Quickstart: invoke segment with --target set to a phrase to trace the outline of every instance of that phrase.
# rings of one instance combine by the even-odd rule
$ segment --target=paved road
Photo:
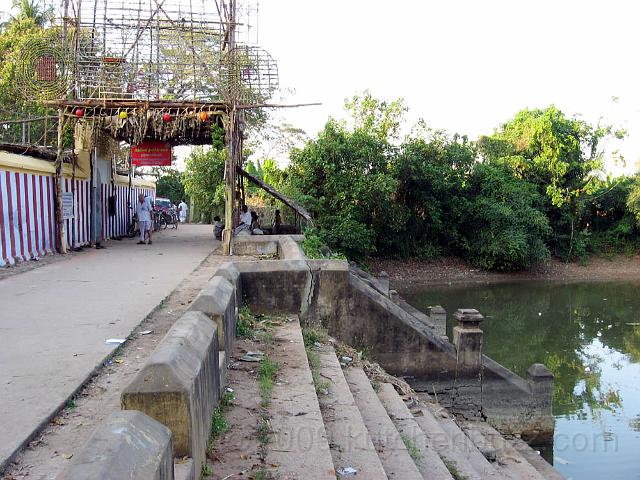
[[[0,280],[0,470],[8,458],[58,409],[117,346],[104,343],[107,338],[126,338],[131,332],[219,243],[213,239],[211,226],[183,225],[176,231],[169,229],[155,234],[153,246],[136,245],[135,240],[111,241],[106,250],[88,250],[71,258]]]

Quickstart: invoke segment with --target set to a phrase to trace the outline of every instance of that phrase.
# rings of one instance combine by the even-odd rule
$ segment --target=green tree
[[[217,213],[224,209],[224,167],[226,156],[226,150],[219,148],[210,148],[206,150],[198,146],[185,161],[185,171],[182,176],[185,192],[194,202],[196,210],[202,213],[208,222],[215,213]]]
[[[33,21],[34,24],[39,27],[43,27],[48,23],[52,21],[54,17],[53,7],[47,7],[43,1],[37,0],[13,0],[13,9],[18,11],[17,15],[13,16],[10,21],[16,21],[25,19]]]
[[[391,256],[429,258],[445,253],[455,253],[449,248],[455,244],[458,236],[457,220],[463,185],[475,161],[475,148],[465,137],[456,136],[450,137],[442,132],[428,130],[424,136],[407,139],[395,153],[391,161],[393,174],[398,183],[392,202],[388,207],[386,215],[386,230],[379,238],[379,252]]]
[[[506,123],[493,135],[479,139],[480,152],[487,161],[505,165],[518,177],[525,179],[536,185],[539,191],[547,197],[547,212],[555,232],[554,241],[557,253],[570,258],[583,227],[580,223],[583,196],[592,194],[597,188],[597,174],[601,171],[603,158],[602,141],[613,136],[620,138],[624,136],[624,132],[614,132],[611,126],[593,126],[579,119],[567,117],[553,105],[545,109],[521,110],[513,119]]]
[[[185,198],[185,191],[182,179],[182,174],[174,169],[168,169],[161,173],[156,184],[156,192],[159,197],[164,197],[169,198],[176,206],[183,199]]]
[[[385,142],[399,138],[398,137],[405,114],[408,110],[403,99],[399,98],[390,102],[374,98],[369,90],[365,90],[361,95],[355,95],[349,100],[345,100],[345,108],[350,113],[354,128],[354,130],[359,130],[375,136],[380,140]]]
[[[469,177],[465,188],[466,198],[460,223],[460,248],[462,253],[472,264],[485,269],[507,271],[524,269],[549,257],[549,251],[545,242],[551,231],[548,221],[542,210],[543,198],[536,190],[536,186],[525,180],[514,177],[508,169],[501,165],[477,164]]]
[[[396,187],[396,182],[390,172],[387,158],[388,142],[362,129],[350,131],[342,124],[334,120],[329,120],[316,140],[309,141],[302,150],[294,149],[291,155],[291,164],[288,169],[291,188],[298,192],[297,197],[309,208],[323,240],[332,248],[346,254],[352,258],[362,258],[376,252],[376,228],[384,224],[387,210]]]

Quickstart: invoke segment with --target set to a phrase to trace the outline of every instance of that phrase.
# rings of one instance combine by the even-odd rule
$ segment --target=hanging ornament
[[[80,118],[84,116],[84,109],[80,108],[77,108],[75,111],[75,116],[78,118]]]
[[[168,113],[164,113],[162,116],[163,121],[166,122],[170,122],[171,120],[171,115]]]
[[[208,114],[206,112],[202,111],[201,113],[200,111],[199,117],[202,122],[206,121],[208,118]]]
[[[120,111],[119,116],[122,119],[126,119],[128,116],[127,112],[125,111]]]

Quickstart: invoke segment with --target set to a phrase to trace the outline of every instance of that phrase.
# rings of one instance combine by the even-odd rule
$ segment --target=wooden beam
[[[306,220],[309,226],[313,226],[313,220],[310,214],[300,205],[279,192],[273,187],[256,177],[250,174],[239,166],[237,168],[238,173],[255,185],[264,190],[272,196],[294,210],[295,213]]]

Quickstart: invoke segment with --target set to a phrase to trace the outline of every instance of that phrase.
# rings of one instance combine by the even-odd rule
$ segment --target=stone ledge
[[[121,480],[127,478],[139,480],[174,480],[174,469],[172,449],[172,438],[170,430],[155,420],[138,411],[120,411],[112,414],[98,426],[80,452],[73,457],[67,467],[56,479],[61,480]]]

